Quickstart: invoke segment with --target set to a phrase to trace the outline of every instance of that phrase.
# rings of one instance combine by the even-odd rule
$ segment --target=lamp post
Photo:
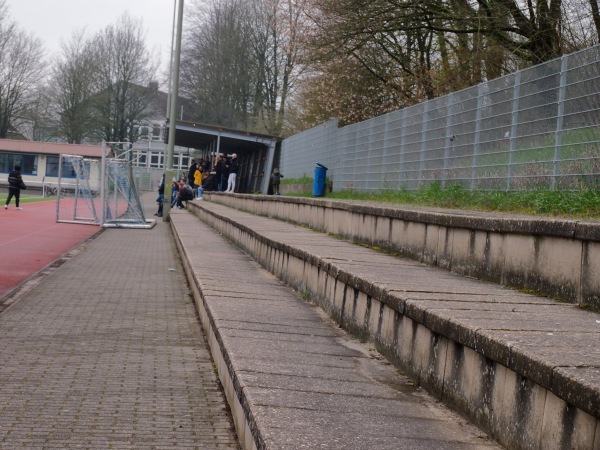
[[[171,187],[174,173],[173,168],[173,162],[176,127],[176,120],[179,80],[179,73],[182,32],[183,12],[184,0],[179,0],[177,20],[177,27],[175,43],[175,52],[172,56],[171,75],[169,126],[169,134],[166,152],[165,171],[165,200],[163,206],[163,221],[168,222],[171,204],[171,195],[172,191]]]

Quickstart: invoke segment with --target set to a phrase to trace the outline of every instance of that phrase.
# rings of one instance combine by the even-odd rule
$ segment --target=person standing
[[[203,170],[200,164],[198,164],[196,168],[196,170],[194,174],[194,194],[198,200],[202,200],[202,184]]]
[[[197,165],[194,159],[191,159],[191,164],[189,168],[187,179],[187,181],[190,186],[190,187],[194,188],[194,176],[196,169]]]
[[[163,174],[161,178],[160,184],[158,190],[158,195],[156,200],[158,204],[158,211],[154,215],[158,217],[162,217],[163,215],[164,196],[165,186],[165,175]]]
[[[271,176],[272,183],[274,195],[280,195],[279,190],[280,182],[284,175],[280,173],[278,168],[274,168],[273,172]]]
[[[229,173],[230,164],[230,160],[231,158],[225,154],[222,154],[221,156],[223,163],[224,170],[223,172],[222,191],[226,191],[227,189]]]
[[[174,207],[176,204],[179,188],[179,184],[177,181],[172,181],[171,207]]]
[[[17,210],[20,210],[24,209],[20,206],[20,193],[21,189],[26,189],[26,185],[24,183],[22,179],[21,172],[21,167],[18,165],[14,165],[14,170],[10,172],[8,179],[9,186],[8,191],[8,196],[4,208],[7,209],[14,195]]]
[[[217,183],[217,192],[222,192],[224,187],[223,184],[224,173],[225,169],[225,165],[220,155],[217,155],[216,158],[215,168]]]
[[[228,183],[226,193],[233,193],[235,189],[236,180],[237,174],[239,168],[239,164],[237,158],[237,154],[233,153],[230,160],[229,165],[229,170]]]

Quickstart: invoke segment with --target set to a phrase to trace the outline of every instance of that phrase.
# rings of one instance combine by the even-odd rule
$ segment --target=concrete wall
[[[468,276],[538,293],[582,306],[600,310],[600,223],[575,220],[460,211],[341,202],[323,199],[256,196],[229,196],[207,193],[207,199],[254,213],[309,226],[315,229],[397,253],[433,266],[438,266]]]
[[[405,301],[400,294],[370,283],[353,273],[347,272],[315,255],[273,241],[241,223],[208,211],[202,211],[195,205],[190,209],[203,220],[247,252],[266,269],[301,292],[306,292],[342,327],[375,343],[378,350],[419,384],[462,413],[508,448],[521,449],[600,449],[600,403],[592,386],[576,386],[566,371],[562,378],[551,364],[503,344],[471,327],[446,319],[416,302]],[[333,221],[330,226],[341,232],[354,232],[375,242],[382,242],[383,236],[391,236],[395,226],[408,247],[411,238],[420,241],[422,250],[443,248],[452,260],[454,242],[453,226],[432,225],[432,233],[427,232],[428,227],[423,221],[388,219],[341,209],[336,212],[312,202],[271,202],[233,196],[213,195],[212,199],[240,206],[255,205],[257,213],[272,208],[280,214],[290,206],[289,213],[308,218],[311,225]],[[468,233],[456,239],[457,244],[474,250],[487,245]],[[360,225],[369,228],[369,232],[359,232]]]

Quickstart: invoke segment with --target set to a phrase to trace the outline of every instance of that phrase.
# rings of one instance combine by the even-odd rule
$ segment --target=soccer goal
[[[57,222],[80,223],[98,225],[100,224],[98,213],[101,209],[100,199],[101,185],[101,161],[91,159],[87,159],[77,155],[61,154],[59,159],[58,178],[56,186],[52,186],[52,190],[56,195],[56,216]]]
[[[121,157],[106,158],[106,150],[108,145],[123,148],[120,143],[103,143],[103,156],[101,161],[86,159],[80,156],[72,155],[61,155],[57,191],[67,195],[57,195],[57,221],[62,222],[95,224],[103,227],[126,228],[152,228],[157,221],[146,219],[134,181],[132,167],[127,158],[122,158],[123,152],[114,152]]]

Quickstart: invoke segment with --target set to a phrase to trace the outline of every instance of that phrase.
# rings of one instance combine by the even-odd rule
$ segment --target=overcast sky
[[[7,2],[11,18],[19,24],[20,28],[35,35],[41,39],[49,53],[54,54],[60,51],[61,38],[66,43],[75,30],[85,28],[88,36],[109,25],[115,24],[118,18],[126,11],[134,18],[143,20],[143,26],[147,34],[147,49],[160,52],[162,65],[166,67],[171,46],[174,0],[8,0]]]

